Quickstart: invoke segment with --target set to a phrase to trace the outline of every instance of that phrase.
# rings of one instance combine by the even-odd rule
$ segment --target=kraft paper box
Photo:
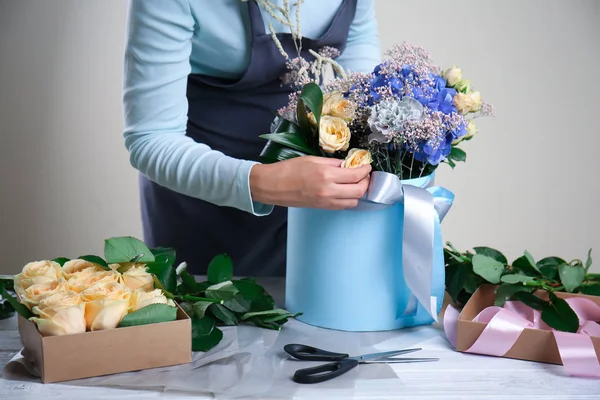
[[[19,316],[18,321],[19,333],[25,349],[23,355],[38,369],[42,382],[50,383],[167,366],[187,363],[191,362],[191,321],[185,312],[178,305],[178,313],[175,321],[60,336],[42,336],[33,322]]]
[[[457,327],[456,346],[457,351],[465,352],[472,346],[488,324],[471,321],[486,307],[494,306],[496,285],[482,285],[472,296],[459,315]],[[551,331],[526,328],[512,347],[503,357],[555,364],[562,364],[562,362],[555,339]],[[589,299],[600,305],[600,297],[577,294],[563,293],[556,293],[560,298],[581,297]],[[600,337],[591,337],[596,353],[600,355]],[[547,293],[543,291],[535,294],[541,298],[548,300]]]

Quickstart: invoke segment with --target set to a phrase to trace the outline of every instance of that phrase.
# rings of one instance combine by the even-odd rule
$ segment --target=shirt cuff
[[[237,181],[239,192],[242,196],[240,200],[242,203],[240,208],[245,211],[249,212],[256,216],[267,216],[274,210],[274,206],[255,201],[252,199],[250,187],[250,174],[252,167],[259,163],[251,161],[243,161],[239,167]]]

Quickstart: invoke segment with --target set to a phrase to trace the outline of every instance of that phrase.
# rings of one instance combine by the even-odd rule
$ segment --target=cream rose
[[[102,271],[103,269],[93,263],[83,260],[79,259],[75,259],[66,262],[63,266],[62,270],[64,277],[68,280],[74,275],[80,273],[87,273],[95,271]]]
[[[364,165],[369,165],[372,161],[371,153],[367,150],[354,148],[350,150],[342,164],[342,168],[357,168]]]
[[[453,67],[445,71],[444,76],[447,82],[450,87],[455,87],[462,79],[462,73],[461,69],[455,66],[453,66]]]
[[[152,275],[147,272],[147,267],[142,264],[141,265],[137,265],[130,268],[122,274],[122,279],[124,284],[132,291],[139,289],[146,291],[154,290],[154,280]]]
[[[122,278],[118,272],[111,270],[110,271],[93,269],[86,269],[77,273],[73,274],[67,282],[70,290],[80,293],[87,289],[92,287],[100,282],[109,282],[111,281],[120,283]]]
[[[28,307],[30,310],[34,307],[38,305],[44,298],[55,293],[59,292],[63,292],[68,290],[68,286],[64,280],[57,280],[53,282],[46,284],[35,284],[30,286],[26,289],[19,295],[19,299],[21,303]]]
[[[36,324],[40,333],[44,336],[49,336],[82,333],[86,331],[85,312],[85,305],[82,301],[78,293],[71,291],[60,291],[49,295],[40,301],[38,305],[31,310],[40,317],[31,318]]]
[[[468,95],[472,102],[471,108],[471,112],[476,112],[480,110],[481,110],[483,103],[481,95],[479,91],[475,91],[468,93]]]
[[[467,128],[467,134],[465,135],[465,139],[469,139],[473,137],[477,134],[479,130],[476,126],[473,121],[469,121]]]
[[[461,93],[457,93],[454,99],[454,103],[458,110],[460,114],[465,115],[469,113],[470,112],[473,105],[473,99],[467,94]]]
[[[322,116],[320,121],[319,142],[320,147],[327,153],[333,154],[337,151],[344,151],[348,149],[351,135],[350,131],[345,121],[338,117],[326,116]]]
[[[171,306],[175,306],[175,304],[172,300],[167,298],[160,289],[157,289],[147,292],[139,289],[132,293],[131,300],[131,311],[133,312],[152,304],[166,304]]]
[[[14,276],[14,288],[16,293],[20,296],[23,294],[26,289],[34,285],[48,285],[62,279],[62,270],[60,265],[53,261],[43,260],[45,261],[38,261],[29,263],[25,265],[20,273]]]
[[[342,93],[334,92],[329,94],[325,94],[324,97],[322,112],[322,115],[338,117],[342,119],[348,123],[352,121],[354,117],[355,113],[355,108],[352,102],[343,97]]]
[[[471,82],[468,80],[461,80],[456,84],[455,89],[458,91],[463,93],[467,93],[471,91]]]
[[[131,290],[122,284],[114,281],[97,282],[94,286],[85,290],[81,294],[81,299],[86,302],[85,315],[86,325],[89,330],[93,331],[116,328],[123,317],[127,314],[131,298]]]

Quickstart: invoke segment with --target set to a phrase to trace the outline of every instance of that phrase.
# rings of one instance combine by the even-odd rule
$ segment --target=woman
[[[317,157],[302,157],[266,166],[257,162],[266,141],[257,136],[268,132],[276,110],[287,103],[291,87],[282,86],[280,78],[286,71],[285,60],[272,39],[268,27],[271,23],[284,50],[291,55],[297,54],[290,31],[266,10],[263,1],[221,0],[131,0],[125,57],[124,88],[125,141],[132,165],[139,170],[144,239],[151,246],[175,247],[178,261],[186,261],[192,273],[204,274],[211,258],[225,252],[233,258],[236,276],[281,276],[285,275],[286,207],[312,207],[338,209],[352,208],[367,189],[370,167],[342,169],[338,161]],[[373,0],[306,0],[301,4],[302,56],[310,61],[309,49],[317,50],[325,46],[337,48],[342,54],[336,61],[349,70],[368,72],[381,60]],[[283,7],[283,0],[273,2]]]

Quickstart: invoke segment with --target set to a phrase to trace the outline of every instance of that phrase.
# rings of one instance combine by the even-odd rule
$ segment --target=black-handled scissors
[[[349,371],[362,363],[405,363],[435,361],[440,360],[437,358],[392,358],[395,356],[420,351],[422,348],[405,349],[386,352],[367,354],[359,356],[351,357],[347,354],[331,352],[310,346],[298,344],[289,344],[283,347],[285,351],[296,359],[306,361],[332,361],[329,363],[314,367],[301,369],[297,370],[294,375],[293,380],[298,383],[303,383],[310,384],[323,382],[339,376]]]

